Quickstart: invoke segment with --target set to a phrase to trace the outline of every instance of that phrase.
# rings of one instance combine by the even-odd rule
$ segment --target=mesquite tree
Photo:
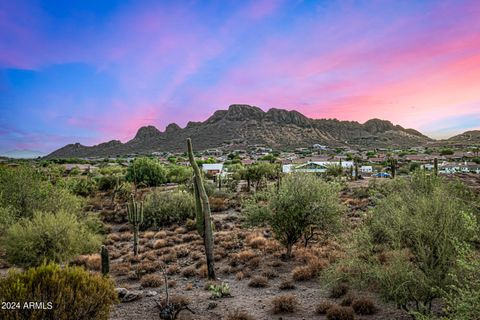
[[[196,207],[197,229],[204,239],[206,257],[208,273],[208,279],[216,279],[214,267],[214,253],[213,244],[214,246],[213,233],[211,219],[211,212],[208,198],[202,179],[200,170],[194,158],[192,143],[190,137],[187,140],[187,148],[189,160],[194,172],[194,187],[196,202]]]

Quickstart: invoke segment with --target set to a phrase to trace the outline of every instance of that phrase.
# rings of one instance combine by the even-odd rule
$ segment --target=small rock
[[[211,310],[217,307],[217,303],[215,302],[210,302],[207,307],[207,310]]]
[[[141,298],[142,298],[143,291],[128,291],[126,295],[120,300],[123,302],[129,302],[137,300]]]
[[[158,293],[156,291],[150,290],[145,292],[145,296],[149,297],[156,296]]]
[[[129,291],[125,288],[115,288],[115,290],[117,293],[119,298],[123,298],[128,292]]]

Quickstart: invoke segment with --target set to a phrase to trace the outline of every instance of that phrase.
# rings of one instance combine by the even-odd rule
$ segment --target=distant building
[[[203,164],[202,166],[202,170],[207,174],[211,175],[215,175],[223,172],[223,163],[217,163],[215,164]]]
[[[310,161],[305,163],[299,164],[287,164],[282,166],[282,172],[287,173],[297,172],[320,173],[326,172],[329,166],[336,165],[341,165],[343,169],[353,167],[353,161],[328,161],[312,162]]]
[[[371,166],[361,166],[360,168],[360,172],[363,173],[372,173],[373,171],[373,167]]]

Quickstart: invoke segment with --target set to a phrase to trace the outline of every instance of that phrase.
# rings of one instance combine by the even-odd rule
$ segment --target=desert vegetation
[[[409,176],[397,176],[392,179],[358,181],[349,173],[338,174],[338,168],[333,168],[323,175],[294,173],[285,175],[280,173],[273,157],[253,165],[243,165],[231,159],[231,174],[222,178],[205,175],[191,147],[183,160],[191,165],[180,165],[177,157],[166,164],[147,157],[139,157],[126,166],[105,162],[95,171],[65,170],[58,162],[31,162],[12,167],[0,166],[0,265],[0,301],[51,301],[53,309],[1,311],[1,319],[71,319],[107,319],[143,318],[178,319],[266,319],[282,317],[296,319],[477,319],[480,308],[479,250],[480,242],[480,202],[477,194],[459,180],[450,180],[417,169]]]

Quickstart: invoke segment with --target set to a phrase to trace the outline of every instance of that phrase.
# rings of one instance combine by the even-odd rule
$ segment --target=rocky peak
[[[137,132],[134,139],[138,140],[139,139],[147,139],[155,137],[159,135],[160,135],[160,131],[155,127],[151,125],[147,126],[145,126],[140,128]]]
[[[364,129],[372,134],[381,133],[391,130],[395,130],[395,126],[389,121],[375,118],[369,120],[363,124]]]
[[[296,111],[289,111],[282,109],[271,108],[267,112],[264,119],[278,123],[287,124],[293,124],[303,126],[310,124],[309,119],[302,114]]]
[[[180,127],[178,124],[174,123],[170,123],[166,128],[165,132],[170,133],[170,132],[174,132],[182,129]]]
[[[242,105],[236,104],[234,105],[230,105],[228,110],[225,114],[225,119],[232,121],[258,120],[262,119],[265,113],[259,108],[254,106],[246,105]]]

